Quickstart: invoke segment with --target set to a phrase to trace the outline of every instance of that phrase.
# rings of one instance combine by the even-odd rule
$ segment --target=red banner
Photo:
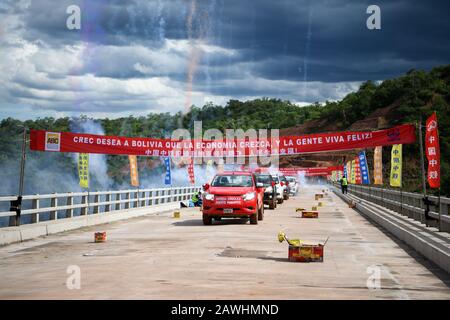
[[[284,136],[277,139],[268,139],[252,140],[244,139],[205,141],[193,140],[178,141],[167,139],[137,138],[85,134],[66,132],[53,132],[38,130],[31,130],[30,137],[30,150],[40,151],[88,153],[157,156],[171,156],[175,157],[188,156],[193,157],[226,156],[287,155],[330,151],[349,150],[359,148],[368,148],[387,145],[414,143],[416,138],[414,125],[407,124],[384,130],[361,132],[350,131],[346,132],[313,134],[298,136]]]
[[[438,129],[438,125],[436,113],[434,113],[426,120],[426,131],[425,144],[426,154],[428,161],[428,181],[430,188],[440,188],[440,149]]]

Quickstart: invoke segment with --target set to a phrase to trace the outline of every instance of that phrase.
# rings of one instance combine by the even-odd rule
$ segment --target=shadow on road
[[[213,220],[213,222],[211,226],[220,225],[242,224],[244,224],[248,223],[248,219],[222,219],[219,221]],[[191,220],[178,221],[173,223],[172,225],[177,226],[203,226],[203,222],[202,219],[189,219]],[[210,226],[206,226],[204,227],[208,227]]]
[[[257,258],[263,260],[267,260],[279,262],[293,263],[294,262],[290,262],[287,257],[285,258],[280,258],[274,257],[267,256],[263,257],[259,257]]]

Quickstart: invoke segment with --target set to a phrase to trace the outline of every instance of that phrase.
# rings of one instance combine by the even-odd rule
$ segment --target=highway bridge
[[[450,299],[450,274],[447,268],[450,263],[450,234],[444,231],[438,232],[435,226],[426,226],[414,214],[413,205],[409,207],[402,203],[402,212],[398,212],[398,201],[386,191],[382,198],[377,191],[351,187],[349,196],[342,196],[333,185],[317,185],[301,188],[299,194],[272,210],[266,208],[264,220],[255,226],[240,220],[224,220],[209,226],[203,226],[199,208],[182,208],[180,218],[173,218],[173,212],[181,201],[190,197],[195,188],[161,189],[74,194],[30,196],[24,198],[32,204],[22,214],[30,217],[31,223],[17,227],[0,228],[0,299],[446,299]],[[288,244],[278,242],[277,235],[281,229],[290,237],[314,243],[323,243],[327,238],[323,262],[305,263],[288,262]],[[301,219],[296,207],[310,208],[319,204],[313,195],[324,192],[318,219]],[[68,282],[74,266],[79,272],[79,287],[69,287]],[[98,231],[104,231],[108,234],[106,243],[94,243],[94,233]],[[9,218],[14,213],[5,211],[1,215]],[[12,199],[0,198],[4,202]]]

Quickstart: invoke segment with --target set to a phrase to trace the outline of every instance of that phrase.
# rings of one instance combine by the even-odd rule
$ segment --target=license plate
[[[224,214],[229,214],[233,213],[233,209],[231,208],[224,208],[223,210]]]

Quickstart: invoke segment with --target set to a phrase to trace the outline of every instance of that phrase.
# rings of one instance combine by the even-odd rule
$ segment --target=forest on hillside
[[[332,124],[340,130],[348,129],[355,122],[364,119],[379,108],[394,106],[386,116],[389,126],[404,123],[417,123],[422,116],[423,121],[435,110],[438,115],[440,133],[442,172],[442,192],[450,196],[450,116],[449,112],[450,92],[450,65],[435,68],[430,71],[412,70],[400,77],[379,82],[367,81],[362,84],[358,91],[350,93],[341,100],[300,107],[289,101],[267,98],[245,101],[231,100],[224,106],[209,103],[203,106],[193,106],[188,114],[151,113],[144,117],[129,117],[113,119],[89,119],[84,116],[77,118],[42,118],[23,122],[12,118],[3,119],[0,124],[0,178],[3,184],[0,188],[0,194],[14,194],[17,189],[22,127],[59,131],[70,131],[79,132],[84,123],[96,125],[97,133],[135,137],[169,137],[174,129],[179,128],[193,129],[193,121],[202,121],[204,130],[214,128],[221,130],[230,129],[279,129],[295,127],[319,119]],[[72,154],[52,154],[27,151],[26,193],[40,193],[70,191],[76,184],[76,162]],[[106,186],[115,188],[127,186],[129,178],[128,158],[123,156],[103,156],[107,167],[93,168],[100,173],[92,178],[92,189],[100,189]],[[420,190],[420,175],[417,171],[419,160],[419,146],[416,144],[404,146],[405,160],[404,173],[406,190],[415,191]],[[153,171],[162,170],[161,166],[155,165],[159,160],[139,157],[140,176],[144,179],[152,177]],[[384,152],[385,167],[388,168],[389,152]],[[321,127],[312,127],[309,132],[321,132]],[[43,179],[47,180],[47,184],[42,184]]]

